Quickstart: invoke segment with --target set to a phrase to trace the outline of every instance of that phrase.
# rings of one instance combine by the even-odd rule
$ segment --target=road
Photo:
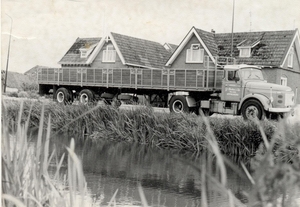
[[[296,123],[300,123],[300,104],[299,104],[295,107],[294,116],[289,115],[286,120],[287,120],[288,123],[292,124]],[[120,109],[129,110],[134,110],[138,108],[142,108],[147,106],[142,105],[138,105],[122,104],[120,107]],[[1,98],[5,100],[26,100],[37,101],[37,99],[19,98],[13,97],[9,97],[4,95],[3,94]],[[154,111],[157,112],[166,113],[170,113],[168,108],[165,108],[153,107]],[[229,115],[213,114],[212,117],[225,118],[234,118],[238,116]],[[51,102],[53,100],[42,98],[40,98],[39,101]],[[98,104],[104,104],[103,102],[99,101]]]

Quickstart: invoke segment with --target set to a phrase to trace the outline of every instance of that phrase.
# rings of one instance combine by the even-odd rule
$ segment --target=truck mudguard
[[[196,107],[196,102],[194,98],[190,96],[186,96],[187,105],[190,107]]]
[[[259,94],[249,94],[247,95],[241,100],[239,105],[238,110],[240,110],[245,101],[249,99],[255,99],[259,101],[262,105],[265,110],[268,110],[270,105],[270,99],[267,97],[263,95]]]

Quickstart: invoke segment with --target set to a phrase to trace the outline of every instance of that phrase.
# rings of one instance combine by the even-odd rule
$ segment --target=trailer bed
[[[221,88],[224,71],[222,70],[212,68],[210,69],[153,69],[131,68],[76,68],[40,68],[38,72],[38,80],[39,84],[56,85],[70,85],[83,87],[88,86],[112,88],[121,88],[144,89],[156,89],[172,91],[207,91],[220,90]]]

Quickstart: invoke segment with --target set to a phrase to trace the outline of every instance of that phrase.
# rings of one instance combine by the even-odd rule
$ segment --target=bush
[[[38,84],[36,83],[22,83],[21,88],[25,91],[37,91],[38,89]]]
[[[29,98],[29,94],[25,91],[22,91],[18,93],[18,97],[23,98]]]
[[[13,92],[6,94],[10,97],[18,97],[18,93],[16,92]]]
[[[37,91],[30,91],[28,92],[29,98],[35,99],[39,99],[40,97],[40,96]]]

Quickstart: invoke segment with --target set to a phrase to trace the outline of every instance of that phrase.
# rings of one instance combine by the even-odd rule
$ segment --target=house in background
[[[38,71],[43,68],[49,68],[45,66],[41,66],[37,65],[35,66],[24,73],[24,75],[28,76],[32,82],[38,84]]]
[[[218,34],[214,32],[209,32],[193,27],[191,29],[174,52],[166,64],[166,67],[174,69],[190,68],[200,69],[205,68],[207,64],[216,64],[217,58],[215,57],[233,57],[235,61],[229,59],[233,63],[254,65],[262,67],[264,73],[268,82],[290,86],[295,92],[297,87],[297,102],[300,103],[300,45],[299,30],[255,32],[251,32],[233,33],[233,50],[231,50],[232,40],[232,33],[222,33]]]
[[[168,44],[169,48],[156,42],[114,33],[110,33],[106,38],[78,38],[75,42],[59,62],[63,68],[66,67],[72,67],[103,68],[122,68],[126,67],[149,68],[163,68],[165,63],[172,53],[174,45]]]

